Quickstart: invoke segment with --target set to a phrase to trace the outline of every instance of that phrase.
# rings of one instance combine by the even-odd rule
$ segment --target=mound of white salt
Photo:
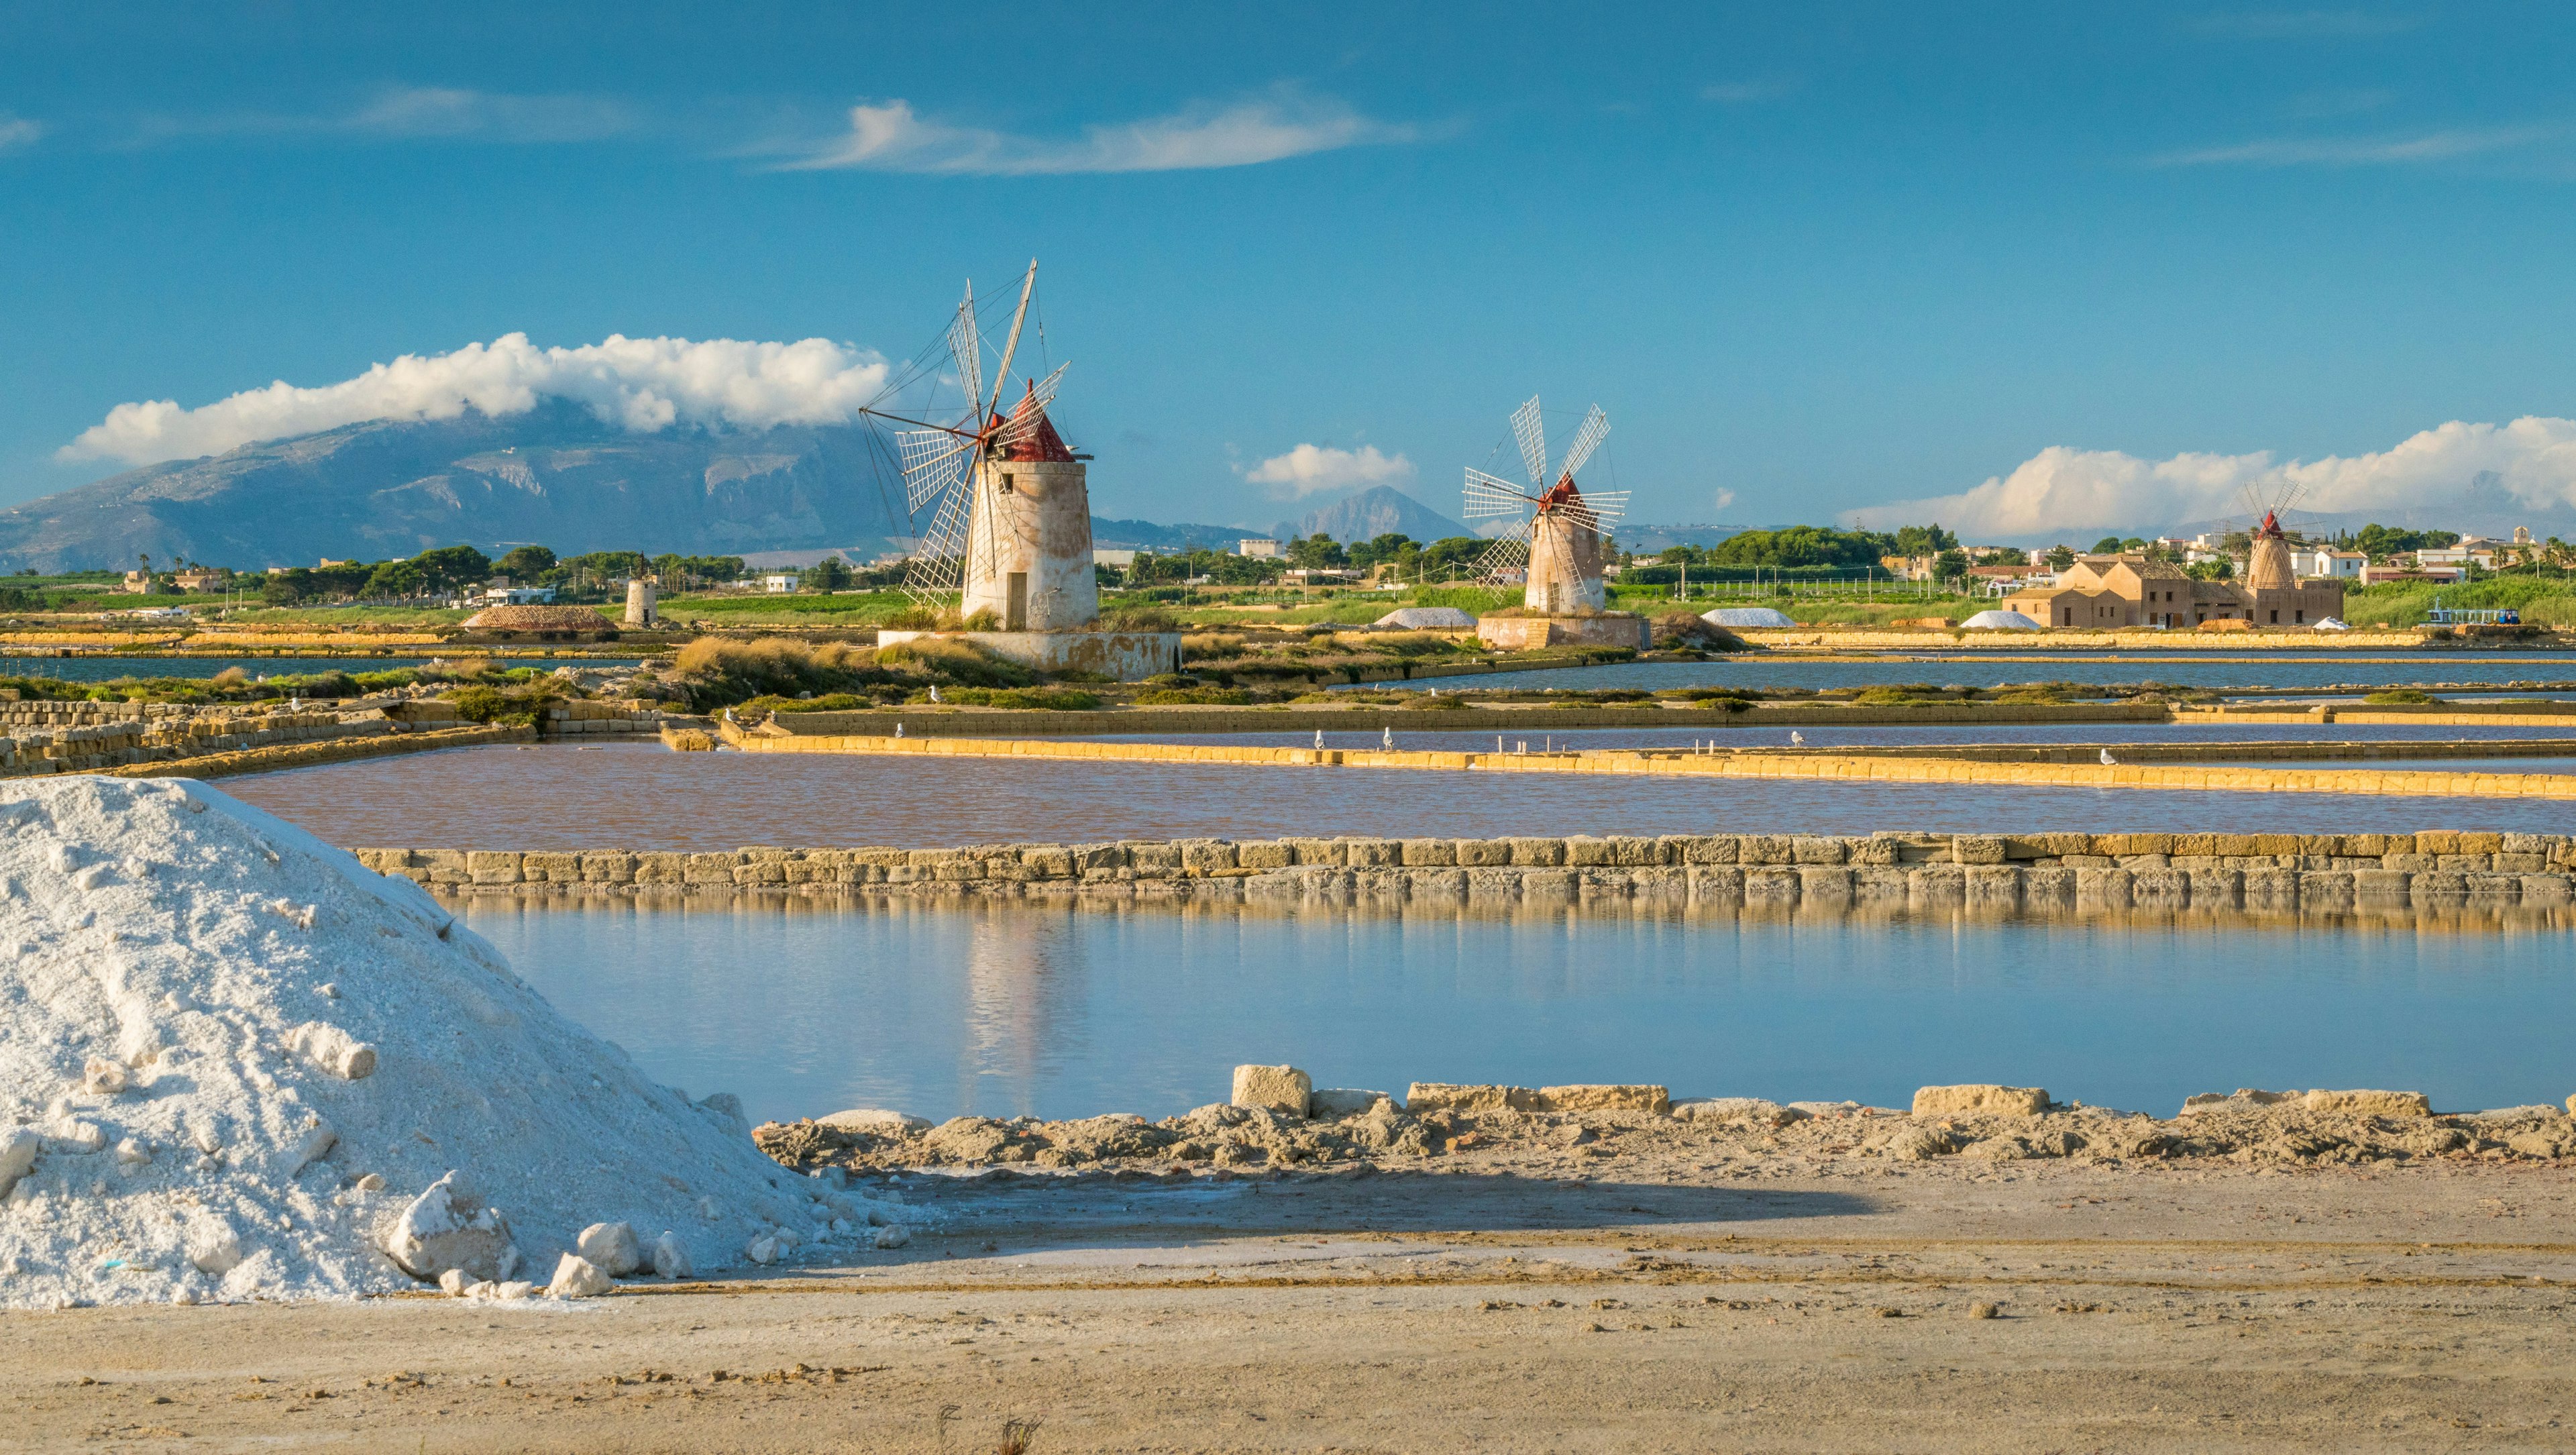
[[[565,1019],[511,972],[499,954],[408,881],[378,876],[303,831],[195,782],[68,777],[0,785],[0,1296],[6,1307],[171,1299],[334,1296],[415,1288],[452,1266],[471,1279],[547,1280],[593,1224],[632,1226],[591,1232],[590,1250],[678,1273],[899,1238],[869,1229],[894,1211],[790,1174],[757,1151],[731,1097],[698,1104],[645,1078],[622,1051]]]

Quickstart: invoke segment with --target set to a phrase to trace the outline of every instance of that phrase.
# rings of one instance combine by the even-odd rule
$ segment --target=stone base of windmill
[[[928,638],[971,645],[995,656],[1051,675],[1073,672],[1091,673],[1117,681],[1135,681],[1180,670],[1182,637],[1179,633],[1103,631],[1005,632],[880,630],[877,643],[880,648]]]
[[[1645,650],[1651,643],[1651,627],[1646,617],[1625,611],[1581,614],[1484,615],[1477,623],[1477,636],[1484,646],[1497,651],[1524,651],[1563,645],[1597,645]]]

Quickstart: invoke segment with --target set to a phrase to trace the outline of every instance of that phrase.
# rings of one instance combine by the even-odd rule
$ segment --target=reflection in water
[[[1678,1094],[1857,1099],[1902,1106],[1917,1085],[1975,1081],[2046,1086],[2060,1096],[2169,1114],[2185,1095],[2215,1089],[2352,1085],[2421,1088],[2447,1109],[2558,1101],[2576,1005],[2564,914],[2502,918],[2467,910],[2335,920],[2128,912],[2083,918],[1744,914],[1522,905],[1501,913],[1123,902],[600,903],[574,908],[479,900],[465,911],[536,987],[577,1020],[629,1047],[648,1073],[695,1091],[736,1090],[762,1119],[877,1105],[928,1116],[1170,1114],[1225,1097],[1234,1064],[1294,1062],[1324,1084],[1402,1090],[1408,1081],[1664,1082]]]
[[[1013,1114],[1033,1114],[1042,1077],[1081,1053],[1088,1039],[1078,1009],[1086,988],[1087,940],[1075,932],[1067,916],[1036,909],[996,910],[987,903],[963,909],[967,921],[963,973],[966,984],[967,1055],[959,1063],[958,1104],[983,1104],[982,1087],[998,1081]]]
[[[2328,652],[2235,655],[2205,652],[2111,656],[2090,653],[1966,659],[1956,656],[1890,660],[1781,660],[1765,654],[1736,655],[1699,662],[1639,662],[1517,672],[1470,684],[1538,690],[1659,689],[1692,686],[1825,688],[1922,683],[1978,687],[2057,681],[2124,685],[2153,683],[2211,689],[2491,685],[2576,682],[2576,658],[2563,653],[2358,650],[2345,658]],[[1368,684],[1366,691],[1455,686],[1456,679],[1429,679],[1419,684],[1399,682]]]

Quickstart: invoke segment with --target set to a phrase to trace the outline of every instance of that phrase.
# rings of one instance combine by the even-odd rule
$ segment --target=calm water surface
[[[2003,660],[1928,656],[1890,660],[1775,660],[1756,653],[1695,662],[1626,663],[1498,674],[1494,677],[1367,684],[1366,690],[1487,686],[1527,689],[1659,689],[1698,686],[1817,688],[1920,683],[1981,687],[2056,681],[2111,684],[2157,683],[2213,689],[2427,686],[2442,684],[2477,686],[2576,681],[2576,654],[2535,652],[2370,652],[2346,660],[2329,657],[2251,657],[2210,660],[2194,657],[2083,654],[2069,659],[2020,654]]]
[[[129,677],[210,678],[233,666],[252,676],[315,675],[336,670],[351,673],[378,672],[425,665],[432,659],[421,656],[349,657],[176,657],[102,656],[63,658],[0,655],[0,676],[50,677],[60,681],[97,682]],[[550,666],[569,664],[598,667],[633,665],[642,659],[566,659],[561,663],[541,658],[507,660],[504,664]],[[474,655],[460,650],[455,656]]]
[[[757,1120],[882,1105],[924,1116],[1170,1114],[1227,1097],[1233,1064],[1294,1062],[1326,1084],[1395,1090],[1414,1080],[1540,1084],[1655,1080],[1682,1094],[1844,1099],[1902,1107],[1921,1084],[1984,1081],[2045,1086],[2060,1097],[2171,1115],[2186,1094],[2239,1087],[2420,1087],[2446,1110],[2558,1101],[2576,1076],[2576,974],[2561,934],[2292,926],[2013,921],[1797,922],[1562,913],[1515,920],[1146,906],[528,907],[487,900],[465,913],[552,1002],[691,1093],[735,1090]]]
[[[2118,827],[2128,831],[2403,832],[2425,827],[2563,832],[2569,807],[2541,800],[1841,783],[1797,780],[1629,778],[1185,764],[671,752],[654,743],[616,746],[459,749],[226,779],[225,790],[343,845],[518,849],[722,850],[748,845],[928,847],[974,843],[1323,835],[1482,837],[1534,834],[1985,832]]]

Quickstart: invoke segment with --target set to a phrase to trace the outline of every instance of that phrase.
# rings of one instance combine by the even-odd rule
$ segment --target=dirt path
[[[2575,1183],[2564,1168],[2511,1164],[2245,1170],[1937,1163],[1796,1176],[1580,1180],[1454,1172],[1230,1177],[1178,1185],[1106,1174],[943,1183],[947,1225],[861,1267],[541,1309],[415,1297],[360,1305],[88,1310],[0,1317],[0,1449],[739,1450],[992,1451],[1008,1419],[1040,1421],[1031,1450],[1418,1450],[2562,1448],[2575,1443]]]

